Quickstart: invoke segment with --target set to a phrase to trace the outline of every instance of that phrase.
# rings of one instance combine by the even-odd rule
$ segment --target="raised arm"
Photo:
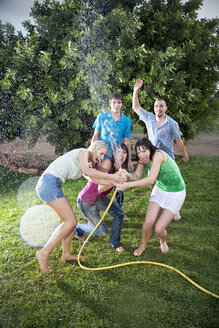
[[[138,94],[138,90],[142,87],[143,83],[143,80],[139,79],[137,79],[135,85],[134,84],[133,94],[132,103],[132,107],[137,114],[140,115],[140,109],[141,107],[139,103]]]

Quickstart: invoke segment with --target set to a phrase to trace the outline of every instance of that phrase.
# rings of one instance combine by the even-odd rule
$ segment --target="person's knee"
[[[155,225],[155,232],[158,236],[162,236],[165,230],[162,226],[159,225]]]
[[[108,234],[108,228],[106,227],[101,227],[99,228],[98,229],[98,235],[104,237]]]
[[[123,221],[124,217],[124,213],[125,214],[123,210],[121,210],[115,213],[114,214],[113,216],[114,218],[120,220],[118,221]]]
[[[74,218],[67,220],[65,223],[69,230],[70,231],[76,230],[75,229],[77,224],[77,220]]]
[[[149,219],[145,221],[143,225],[143,229],[145,230],[149,229],[153,229],[154,221]]]

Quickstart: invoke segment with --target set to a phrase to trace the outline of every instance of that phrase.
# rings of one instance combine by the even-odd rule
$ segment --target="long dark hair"
[[[138,154],[137,152],[138,148],[143,147],[141,148],[146,149],[150,151],[150,159],[151,161],[155,152],[158,148],[151,143],[149,139],[145,138],[141,138],[143,139],[139,139],[136,143],[135,146],[136,158],[138,162],[139,159]]]
[[[124,143],[118,143],[114,149],[113,148],[112,154],[110,160],[111,158],[112,166],[112,173],[115,173],[115,155],[114,157],[116,150],[117,150],[121,148],[127,155],[127,157],[125,161],[122,165],[122,168],[127,167],[128,163],[129,151],[127,145]]]

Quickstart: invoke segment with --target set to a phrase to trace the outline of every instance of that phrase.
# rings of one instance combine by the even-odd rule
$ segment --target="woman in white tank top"
[[[48,261],[50,254],[56,245],[61,241],[63,242],[62,253],[62,260],[77,260],[77,256],[70,253],[71,244],[77,222],[74,212],[70,203],[63,193],[61,187],[64,182],[68,179],[75,179],[80,178],[82,174],[90,178],[99,179],[102,184],[112,184],[124,182],[126,179],[125,175],[119,172],[113,174],[109,174],[99,171],[94,168],[97,163],[102,161],[108,152],[108,145],[103,141],[98,140],[91,144],[91,146],[87,149],[82,148],[71,151],[58,158],[53,162],[48,167],[40,178],[37,185],[36,189],[39,196],[47,205],[54,209],[59,216],[62,222],[58,228],[54,232],[46,244],[41,250],[37,252],[36,256],[39,262],[40,268],[44,273],[50,272]]]

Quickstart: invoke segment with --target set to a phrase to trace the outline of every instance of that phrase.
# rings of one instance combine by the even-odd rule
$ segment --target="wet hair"
[[[163,101],[167,107],[167,103],[166,100],[161,98],[158,98],[154,100],[156,101],[154,102],[159,101]]]
[[[151,143],[149,139],[145,138],[142,138],[137,141],[135,145],[135,149],[137,161],[139,161],[138,153],[137,152],[138,148],[142,148],[146,150],[149,150],[150,152],[150,159],[151,161],[155,152],[158,148]]]
[[[121,100],[123,104],[123,96],[121,94],[117,93],[112,93],[114,94],[111,94],[108,101],[109,105],[111,104],[112,99]]]
[[[108,145],[104,142],[106,141],[101,140],[97,140],[93,142],[92,142],[88,148],[89,154],[89,158],[91,154],[91,153],[95,153],[96,154],[99,149],[102,148],[106,148],[107,152],[108,150]]]
[[[128,163],[129,151],[127,145],[124,143],[118,143],[114,149],[113,148],[112,154],[110,160],[111,158],[112,164],[112,173],[116,172],[115,171],[115,156],[114,158],[115,153],[118,149],[122,149],[127,155],[127,157],[125,161],[122,165],[122,169],[123,167],[127,167]]]

